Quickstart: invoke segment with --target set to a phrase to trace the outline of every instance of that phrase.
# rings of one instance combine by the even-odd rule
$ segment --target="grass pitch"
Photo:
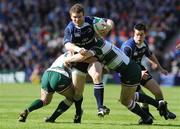
[[[168,102],[168,106],[170,110],[176,113],[177,117],[175,120],[164,120],[164,118],[160,117],[157,111],[154,107],[150,107],[151,113],[155,116],[156,120],[155,119],[153,125],[138,125],[137,123],[140,118],[129,111],[123,106],[118,101],[120,94],[120,86],[116,85],[105,85],[105,97],[104,102],[111,110],[110,115],[103,118],[98,118],[96,114],[97,112],[95,100],[93,93],[93,85],[87,85],[85,89],[84,96],[84,101],[83,106],[84,112],[81,124],[74,124],[73,119],[75,110],[74,109],[74,105],[66,112],[56,120],[56,123],[45,123],[43,118],[49,116],[54,110],[60,101],[64,98],[57,94],[55,94],[51,104],[38,110],[32,112],[28,117],[26,123],[21,123],[17,121],[19,113],[25,108],[30,105],[32,101],[33,101],[40,96],[40,86],[35,86],[31,84],[0,84],[0,129],[137,129],[141,128],[146,129],[180,129],[180,105],[179,107],[180,101],[180,87],[162,87],[165,98]],[[152,96],[148,91],[147,93]]]

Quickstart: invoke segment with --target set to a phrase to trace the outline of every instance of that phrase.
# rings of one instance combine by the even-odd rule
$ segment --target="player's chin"
[[[99,35],[101,37],[103,37],[107,35],[107,32],[103,31],[105,32],[100,32]]]
[[[142,42],[142,40],[138,40],[137,43],[140,45]]]

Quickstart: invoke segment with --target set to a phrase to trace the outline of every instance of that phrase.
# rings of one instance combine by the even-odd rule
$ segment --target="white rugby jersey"
[[[128,65],[130,61],[130,58],[129,57],[125,55],[125,53],[110,42],[105,40],[104,41],[100,39],[98,39],[97,44],[97,46],[95,46],[91,49],[94,53],[96,57],[97,56],[100,62],[101,62],[109,68],[109,69],[116,70],[124,64],[124,66]]]

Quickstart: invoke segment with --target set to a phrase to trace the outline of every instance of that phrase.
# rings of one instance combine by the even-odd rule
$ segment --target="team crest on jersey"
[[[146,52],[145,51],[145,49],[142,49],[142,53]]]
[[[136,52],[135,51],[134,56],[137,56],[139,54]]]
[[[91,33],[92,31],[92,29],[90,28],[88,28],[88,33]]]
[[[78,33],[74,33],[75,38],[76,37],[80,37],[80,33],[76,32]]]
[[[81,30],[79,29],[75,29],[74,32],[74,36],[76,37],[80,37],[81,35]]]

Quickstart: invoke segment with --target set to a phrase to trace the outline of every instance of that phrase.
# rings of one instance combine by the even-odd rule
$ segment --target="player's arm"
[[[86,58],[88,62],[88,58],[92,57],[96,54],[92,51],[90,50],[87,51],[85,51],[87,52],[83,54],[83,55],[79,53],[73,55],[66,58],[65,61],[67,63],[78,62],[82,62],[86,60]]]
[[[162,73],[166,75],[168,74],[168,71],[166,70],[162,67],[154,54],[153,54],[149,57],[148,58],[157,65],[157,67],[160,71]]]
[[[75,45],[72,41],[72,35],[71,28],[67,26],[65,29],[64,34],[64,40],[63,38],[64,45],[66,50],[73,52],[80,52],[82,48],[79,47]]]
[[[98,58],[93,56],[94,57],[90,57],[84,60],[83,62],[88,63],[92,63],[98,61]]]
[[[157,69],[162,73],[165,75],[169,74],[168,73],[168,71],[163,68],[160,64],[158,60],[155,55],[155,54],[152,53],[152,50],[151,52],[149,48],[147,44],[147,48],[145,52],[145,56],[149,58],[148,59],[151,61],[152,65],[154,62],[157,66]]]
[[[122,46],[122,48],[121,48],[124,53],[130,58],[132,57],[132,48],[131,47],[127,45],[128,46],[124,45],[126,46]]]
[[[65,49],[72,52],[80,52],[82,48],[81,48],[70,42],[66,42],[68,43],[65,43]]]
[[[157,64],[148,58],[147,58],[149,63],[150,63],[151,68],[155,70],[156,68],[157,70]]]

